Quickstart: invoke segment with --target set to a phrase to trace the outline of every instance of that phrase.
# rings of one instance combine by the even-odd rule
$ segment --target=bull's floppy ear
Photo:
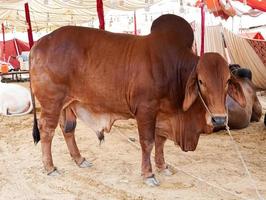
[[[245,107],[246,105],[246,100],[243,90],[241,86],[234,76],[231,76],[231,77],[228,87],[228,95],[234,99],[241,107]]]
[[[186,111],[189,109],[196,99],[198,95],[197,79],[196,76],[196,70],[193,70],[188,79],[187,84],[186,82],[185,97],[183,103],[183,110]]]

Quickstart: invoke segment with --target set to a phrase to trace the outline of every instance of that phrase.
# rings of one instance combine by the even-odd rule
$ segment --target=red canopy
[[[15,39],[11,40],[5,41],[5,59],[4,56],[4,51],[3,53],[4,46],[4,42],[2,41],[0,41],[0,59],[7,62],[9,58],[9,61],[15,69],[19,69],[20,67],[20,65],[16,57],[21,54],[22,51],[30,51],[30,49],[28,43],[22,41],[17,39]]]
[[[265,40],[261,33],[259,32],[249,32],[247,33],[241,33],[242,36],[252,39]]]
[[[266,12],[266,0],[246,0],[247,5],[248,5],[254,9],[256,9]],[[237,0],[243,3],[246,1],[243,0]]]
[[[224,1],[220,0],[204,0],[205,4],[206,4],[209,11],[213,13],[216,17],[219,16],[223,19],[227,20],[230,16],[232,17],[236,15],[237,14],[236,9],[237,11],[237,7],[233,7],[229,0]],[[240,13],[243,14],[249,15],[254,17],[259,14],[261,13],[253,9],[255,9],[266,12],[266,0],[237,0],[240,2],[245,3],[252,8],[252,9],[246,13]],[[197,0],[195,6],[199,8],[202,1],[202,0]],[[239,9],[238,12],[240,12]]]

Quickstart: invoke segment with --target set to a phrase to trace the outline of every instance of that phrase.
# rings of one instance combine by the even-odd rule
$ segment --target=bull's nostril
[[[226,120],[226,117],[212,117],[212,121],[213,125],[217,126],[224,125]]]

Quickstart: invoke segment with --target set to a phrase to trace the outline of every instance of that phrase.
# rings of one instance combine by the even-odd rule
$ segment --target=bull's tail
[[[39,131],[37,118],[36,111],[35,102],[35,98],[33,94],[32,95],[32,101],[34,102],[33,105],[33,112],[34,116],[33,127],[32,135],[34,140],[34,143],[37,144],[40,140],[40,133]]]
[[[265,112],[264,121],[265,127],[266,125],[266,114]]]
[[[34,117],[33,126],[32,137],[33,135],[34,143],[37,144],[40,140],[40,133],[39,131],[37,118],[36,109],[35,97],[32,90],[31,79],[31,75],[29,76],[30,80],[30,88],[32,103]],[[31,56],[29,56],[29,69],[31,69]]]

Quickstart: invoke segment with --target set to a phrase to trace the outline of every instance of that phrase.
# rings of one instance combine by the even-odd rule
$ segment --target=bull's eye
[[[201,86],[202,85],[202,81],[200,80],[198,80],[198,82]]]

